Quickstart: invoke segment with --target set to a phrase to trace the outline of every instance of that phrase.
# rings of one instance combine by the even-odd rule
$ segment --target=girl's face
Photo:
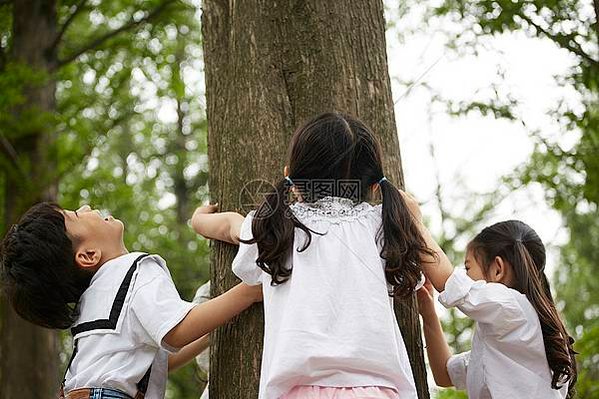
[[[469,277],[474,280],[484,280],[488,282],[499,283],[503,284],[509,287],[513,287],[514,279],[511,265],[498,256],[494,258],[492,262],[486,267],[486,271],[474,255],[472,251],[468,250],[466,254],[465,265],[466,270]]]
[[[473,254],[472,251],[467,251],[465,262],[465,266],[468,276],[475,281],[480,280],[486,280],[482,267]]]

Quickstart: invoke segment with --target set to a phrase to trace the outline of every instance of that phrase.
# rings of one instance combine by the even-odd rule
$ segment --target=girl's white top
[[[468,277],[464,269],[455,269],[446,283],[444,292],[440,293],[439,300],[446,308],[455,306],[477,323],[472,343],[472,351],[452,356],[447,363],[448,372],[454,386],[459,389],[466,389],[470,399],[512,398],[542,399],[565,398],[567,393],[567,385],[558,390],[551,389],[552,374],[547,361],[539,318],[533,306],[523,294],[502,284],[483,281],[475,281]]]
[[[304,244],[307,235],[296,227],[292,254],[287,262],[288,267],[294,267],[288,282],[275,286],[271,285],[271,277],[255,265],[258,254],[257,244],[240,244],[239,251],[233,262],[233,272],[247,284],[263,284],[265,328],[259,399],[277,399],[296,385],[315,385],[333,387],[377,386],[395,388],[402,399],[418,398],[405,346],[396,321],[384,274],[384,261],[380,256],[380,245],[376,241],[376,235],[381,225],[381,206],[372,206],[365,202],[355,205],[348,198],[326,197],[314,203],[295,203],[289,207],[296,217],[308,227],[325,235],[312,234],[312,242],[306,250],[297,252]],[[242,239],[251,239],[253,211],[243,221],[240,235]]]

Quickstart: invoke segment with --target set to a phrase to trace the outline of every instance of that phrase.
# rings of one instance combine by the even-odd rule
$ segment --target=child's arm
[[[425,241],[427,246],[435,252],[436,258],[424,252],[421,256],[422,264],[424,273],[430,280],[435,289],[440,292],[444,291],[446,282],[453,272],[453,266],[447,256],[434,239],[429,231],[420,219],[417,224],[421,234]]]
[[[193,230],[208,239],[213,239],[223,241],[237,245],[239,244],[240,227],[245,217],[235,212],[227,212],[217,213],[218,205],[208,205],[199,207],[194,211],[191,222]]]
[[[441,324],[434,307],[433,288],[429,280],[427,280],[422,288],[417,291],[418,307],[423,320],[423,329],[425,337],[426,347],[428,358],[435,382],[438,386],[445,387],[449,387],[453,385],[447,369],[447,363],[451,355],[450,350],[442,330]]]
[[[412,215],[414,221],[427,245],[437,255],[434,257],[424,252],[421,256],[422,266],[424,272],[435,288],[440,292],[444,291],[445,283],[453,271],[453,266],[446,255],[434,239],[429,231],[423,223],[422,218],[422,214],[420,210],[418,202],[410,195],[400,190],[401,193]]]
[[[170,346],[176,348],[182,348],[223,324],[233,317],[240,313],[254,303],[262,300],[262,289],[261,285],[251,286],[241,283],[221,295],[193,308],[182,321],[169,331],[164,337],[163,341]]]
[[[183,366],[200,354],[209,347],[210,343],[209,333],[182,348],[180,351],[174,354],[170,354],[168,358],[168,371],[171,372]]]

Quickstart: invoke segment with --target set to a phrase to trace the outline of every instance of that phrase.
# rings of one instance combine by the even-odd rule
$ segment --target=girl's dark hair
[[[67,234],[64,215],[58,205],[50,203],[40,203],[29,209],[23,216],[17,225],[11,227],[0,245],[0,280],[3,290],[14,309],[21,317],[35,324],[49,328],[65,329],[70,327],[76,318],[75,307],[82,294],[89,285],[92,275],[75,265],[73,243]]]
[[[514,275],[513,288],[526,296],[538,314],[541,326],[547,359],[553,375],[551,385],[553,389],[559,389],[564,383],[569,383],[568,398],[574,397],[574,387],[577,377],[577,370],[573,346],[574,340],[568,334],[555,306],[548,281],[544,271],[546,259],[545,247],[536,232],[528,225],[520,221],[511,220],[495,224],[484,229],[468,244],[468,248],[482,266],[485,274],[495,258],[499,257],[511,265]]]
[[[326,196],[345,197],[357,202],[370,200],[370,187],[384,177],[380,144],[368,127],[357,119],[338,113],[324,113],[309,121],[295,131],[290,143],[288,158],[289,176],[304,202],[314,202]],[[383,239],[381,257],[386,260],[385,273],[388,283],[393,287],[392,294],[398,296],[411,295],[421,276],[420,256],[422,252],[434,255],[433,251],[427,247],[399,191],[391,182],[385,180],[380,183],[382,198],[382,224],[377,235],[377,240]],[[307,234],[306,242],[298,251],[303,251],[311,244],[312,233],[321,234],[309,229],[294,216],[289,207],[289,197],[290,185],[286,179],[281,179],[275,185],[275,190],[267,195],[256,211],[252,225],[253,239],[242,242],[257,243],[259,254],[256,265],[272,276],[272,285],[283,283],[291,276],[291,268],[287,268],[287,260],[294,243],[294,233],[296,226]],[[315,190],[314,184],[324,185],[325,189]]]

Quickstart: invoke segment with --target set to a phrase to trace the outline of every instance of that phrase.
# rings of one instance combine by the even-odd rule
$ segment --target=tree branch
[[[143,18],[137,21],[133,19],[119,28],[109,32],[93,40],[72,53],[72,54],[63,59],[58,61],[57,66],[59,68],[73,61],[83,54],[89,51],[97,48],[110,39],[120,34],[121,33],[135,28],[154,19],[167,9],[172,4],[178,0],[166,0],[150,12]]]
[[[535,22],[529,17],[523,14],[520,14],[520,17],[540,32],[546,36],[557,44],[561,47],[568,50],[586,60],[596,67],[599,67],[599,61],[594,59],[580,48],[579,46],[574,46],[571,42],[566,40],[562,40],[559,36],[548,31]]]
[[[18,155],[16,151],[10,142],[4,137],[0,135],[0,149],[1,151],[15,168],[20,175],[24,177],[25,175],[22,169],[18,159]]]
[[[68,28],[74,20],[81,12],[84,8],[88,0],[80,0],[75,9],[69,16],[62,26],[61,26],[59,31],[54,40],[51,46],[51,51],[56,51],[61,40]]]
[[[97,141],[89,140],[85,145],[85,149],[82,151],[81,156],[71,160],[62,170],[57,172],[53,178],[53,181],[57,183],[61,181],[67,174],[72,172],[79,165],[85,164],[87,160],[91,154],[94,148],[96,148]],[[130,111],[120,115],[117,119],[111,120],[110,127],[108,127],[104,130],[107,132],[119,125],[124,121],[130,118],[135,112]],[[98,139],[100,136],[98,134]]]

